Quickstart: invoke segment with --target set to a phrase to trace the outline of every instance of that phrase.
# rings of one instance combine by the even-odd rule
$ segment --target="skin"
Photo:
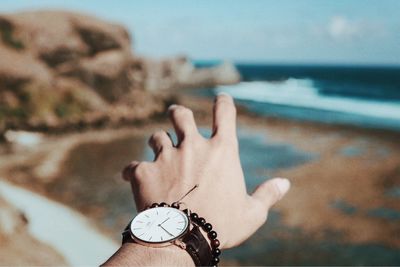
[[[155,154],[154,162],[142,162],[134,161],[124,169],[123,176],[125,180],[130,181],[137,208],[140,211],[156,202],[162,202],[171,203],[176,201],[195,185],[200,185],[183,200],[188,208],[211,223],[218,234],[221,250],[237,246],[247,239],[261,226],[265,223],[269,209],[289,191],[290,183],[287,179],[281,178],[271,179],[259,185],[251,195],[247,193],[242,169],[239,157],[238,142],[236,131],[236,110],[232,97],[225,94],[216,96],[213,112],[212,136],[208,138],[202,137],[198,131],[192,111],[185,107],[178,105],[171,105],[168,113],[175,130],[178,140],[176,146],[165,131],[158,131],[151,136],[149,143]],[[187,252],[175,246],[170,246],[166,248],[152,248],[130,243],[122,246],[104,265],[194,265]]]

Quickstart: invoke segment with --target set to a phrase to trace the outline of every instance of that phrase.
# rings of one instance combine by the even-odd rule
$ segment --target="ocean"
[[[207,95],[214,95],[220,92],[226,92],[232,95],[238,103],[242,104],[252,111],[265,116],[274,117],[282,117],[297,120],[316,121],[324,123],[353,125],[361,127],[396,130],[400,131],[400,67],[358,66],[295,65],[235,64],[242,77],[242,82],[236,85],[221,86],[214,88],[210,88],[200,94]],[[202,67],[209,66],[214,63],[197,62],[196,66]]]

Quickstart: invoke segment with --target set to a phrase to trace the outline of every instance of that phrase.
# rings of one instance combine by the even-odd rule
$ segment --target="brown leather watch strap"
[[[182,241],[186,244],[186,250],[192,258],[196,266],[210,266],[211,264],[212,255],[210,247],[207,241],[202,234],[198,226],[194,226],[192,230],[187,234],[183,237]]]
[[[202,234],[198,226],[194,225],[191,231],[190,231],[182,238],[182,242],[186,244],[186,250],[192,258],[196,266],[211,266],[212,253],[209,245],[207,241]],[[129,229],[129,224],[124,230],[122,234],[122,244],[127,243],[135,243],[131,236]]]
[[[122,233],[122,244],[129,243],[135,243],[131,236],[130,231],[130,227],[131,221],[130,221]]]

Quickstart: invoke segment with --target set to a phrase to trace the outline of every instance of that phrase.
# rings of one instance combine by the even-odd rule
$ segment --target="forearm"
[[[184,250],[174,245],[166,247],[160,248],[155,248],[144,246],[134,243],[125,243],[114,255],[103,264],[103,266],[194,266],[194,263],[189,254]]]

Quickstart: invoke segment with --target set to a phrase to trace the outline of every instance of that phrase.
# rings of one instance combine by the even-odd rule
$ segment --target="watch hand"
[[[160,227],[171,236],[174,237],[172,234],[163,227],[160,225],[162,224],[158,225]]]
[[[159,226],[160,226],[164,223],[170,219],[170,217],[168,217],[168,218],[163,221],[163,222],[158,225]]]

